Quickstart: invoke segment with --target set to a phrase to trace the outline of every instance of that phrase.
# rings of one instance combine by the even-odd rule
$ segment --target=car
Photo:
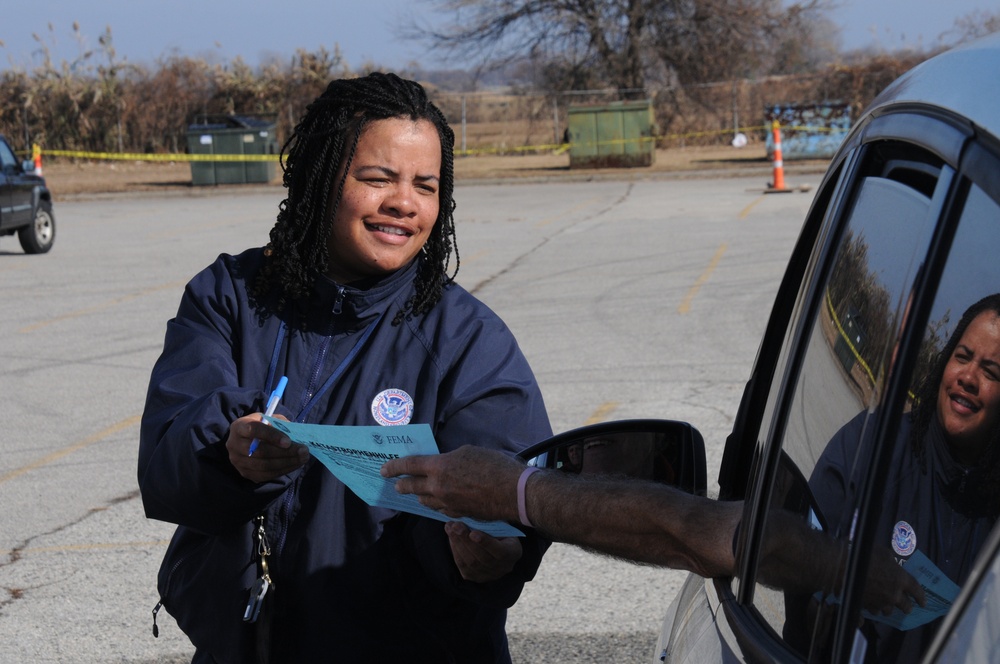
[[[744,501],[735,543],[736,571],[732,577],[708,579],[692,574],[669,605],[652,662],[790,661],[855,662],[877,661],[1000,662],[1000,528],[995,526],[1000,496],[1000,315],[979,308],[1000,298],[1000,90],[1000,33],[929,58],[894,82],[860,115],[832,160],[808,212],[780,285],[725,448],[718,478],[718,500]],[[654,436],[663,452],[648,456],[639,475],[706,495],[704,447],[696,428],[684,422],[635,421],[606,423],[561,434],[522,453],[532,464],[584,473],[577,453],[594,438],[620,467]],[[919,605],[917,591],[899,592],[901,572],[922,585],[926,604]]]
[[[29,254],[47,253],[53,246],[56,228],[51,194],[43,177],[36,170],[32,160],[19,161],[6,138],[0,135],[0,235],[13,235],[16,231],[22,249]]]

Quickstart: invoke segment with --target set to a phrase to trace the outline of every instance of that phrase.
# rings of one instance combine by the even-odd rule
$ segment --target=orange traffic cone
[[[774,181],[770,185],[768,192],[780,192],[791,191],[785,187],[784,177],[780,127],[778,121],[774,120],[772,123],[773,141],[773,175]]]
[[[32,155],[35,168],[35,174],[41,177],[42,173],[42,165],[41,150],[39,144],[33,144],[32,149]]]

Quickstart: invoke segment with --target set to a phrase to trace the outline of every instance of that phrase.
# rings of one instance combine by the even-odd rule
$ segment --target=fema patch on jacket
[[[911,526],[905,521],[899,521],[894,525],[891,541],[892,549],[900,556],[909,556],[916,550],[917,544],[917,540],[915,532]]]
[[[373,400],[371,406],[372,415],[379,424],[384,426],[405,425],[409,423],[412,417],[414,404],[412,397],[403,390],[396,388],[390,388],[379,393]]]

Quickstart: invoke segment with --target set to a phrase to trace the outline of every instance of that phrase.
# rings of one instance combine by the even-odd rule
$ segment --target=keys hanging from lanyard
[[[256,518],[257,524],[256,536],[257,542],[257,553],[260,563],[260,575],[253,583],[243,617],[243,621],[252,623],[257,620],[265,597],[272,584],[269,574],[267,560],[271,552],[264,526],[264,516],[259,514]]]

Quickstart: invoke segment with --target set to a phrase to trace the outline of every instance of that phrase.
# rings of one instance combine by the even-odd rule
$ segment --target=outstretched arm
[[[709,577],[730,575],[734,572],[733,537],[742,512],[742,503],[721,502],[688,494],[674,488],[646,481],[592,476],[575,476],[555,471],[541,470],[528,478],[525,490],[527,516],[534,527],[552,540],[573,544],[624,559],[687,570]],[[502,453],[467,446],[446,454],[392,460],[383,466],[382,474],[388,477],[401,476],[396,486],[399,492],[416,494],[422,503],[452,516],[466,516],[489,520],[518,521],[517,482],[526,465]]]
[[[743,507],[743,502],[726,502],[695,496],[658,483],[588,475],[579,476],[543,469],[529,477],[525,488],[526,513],[534,527],[549,538],[636,562],[688,570],[706,577],[730,576],[735,573],[733,542]],[[515,458],[482,448],[463,447],[451,453],[389,460],[382,468],[383,476],[401,476],[396,486],[399,492],[416,494],[422,503],[452,516],[469,516],[477,519],[519,521],[516,483],[526,466]],[[838,586],[844,558],[837,541],[805,524],[799,516],[778,509],[768,520],[759,570],[760,580],[770,586],[794,592],[832,591]],[[915,604],[925,604],[924,594],[914,578],[897,566],[877,555],[873,560],[865,595],[865,608],[887,614],[895,606],[908,613]]]

